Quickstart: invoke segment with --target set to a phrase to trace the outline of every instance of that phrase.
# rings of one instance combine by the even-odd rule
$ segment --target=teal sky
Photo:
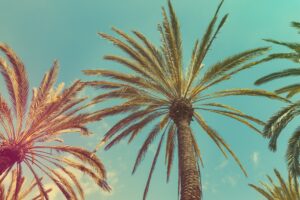
[[[114,26],[126,31],[135,29],[145,34],[158,45],[159,37],[156,26],[161,20],[161,7],[166,5],[166,0],[91,0],[87,1],[77,0],[30,0],[22,1],[0,0],[0,41],[9,44],[22,59],[27,67],[31,86],[37,86],[45,73],[51,66],[53,60],[58,59],[61,65],[59,80],[68,84],[77,79],[87,80],[80,70],[89,69],[119,69],[115,64],[101,60],[104,55],[110,53],[120,53],[112,45],[98,36],[97,32],[113,33],[110,28]],[[246,127],[233,120],[211,114],[205,116],[209,124],[215,127],[231,146],[245,166],[249,175],[246,179],[230,157],[227,161],[198,126],[192,127],[198,136],[198,142],[203,154],[204,166],[201,171],[202,177],[204,200],[254,200],[263,199],[254,191],[248,187],[248,183],[257,183],[261,180],[266,180],[265,175],[269,174],[273,176],[272,168],[277,168],[286,176],[286,168],[284,157],[288,138],[291,132],[296,128],[299,121],[295,120],[285,129],[279,142],[278,151],[274,154],[267,149],[267,141]],[[300,37],[294,29],[290,27],[290,21],[300,21],[300,0],[283,1],[277,0],[226,0],[220,14],[229,13],[229,18],[210,51],[205,61],[204,65],[210,65],[226,57],[244,50],[257,47],[270,45],[260,39],[269,38],[287,41],[298,41]],[[113,190],[112,194],[106,194],[100,191],[85,177],[80,177],[88,194],[86,199],[121,200],[141,200],[147,176],[154,153],[151,149],[136,174],[131,177],[131,170],[141,143],[142,137],[130,145],[123,143],[107,152],[99,151],[98,154],[106,165]],[[188,62],[193,44],[197,38],[201,38],[218,4],[219,0],[172,0],[173,4],[181,24],[185,62]],[[163,158],[165,154],[161,154],[152,182],[148,198],[150,200],[172,200],[177,198],[177,176],[176,165],[174,165],[171,182],[166,185],[166,169]],[[270,115],[285,104],[261,98],[234,97],[221,100],[227,103],[263,120],[267,120]],[[293,63],[282,61],[273,61],[240,73],[233,79],[214,89],[245,87],[252,87],[255,80],[265,74],[289,67],[296,67]],[[113,125],[116,118],[110,118],[89,126],[95,134],[89,138],[84,138],[76,136],[67,136],[66,140],[68,144],[81,145],[92,150],[108,128]],[[270,90],[293,81],[285,79],[262,87]],[[89,90],[84,93],[91,96],[96,95],[94,90]],[[272,51],[286,51],[282,48],[274,47]],[[1,81],[0,90],[6,92]],[[104,107],[100,105],[92,109]],[[157,146],[157,140],[152,149]],[[56,199],[62,198],[57,194]]]

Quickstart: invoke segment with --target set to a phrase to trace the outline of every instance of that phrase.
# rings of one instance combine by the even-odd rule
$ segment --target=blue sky
[[[155,26],[161,21],[161,6],[167,5],[165,0],[128,0],[124,1],[116,0],[91,0],[87,1],[75,0],[30,0],[22,1],[0,0],[1,5],[0,20],[0,41],[7,43],[15,50],[25,63],[30,79],[31,86],[37,86],[43,75],[50,67],[54,59],[58,59],[61,65],[59,80],[69,84],[76,79],[88,79],[82,75],[81,70],[101,68],[107,69],[118,68],[115,64],[102,60],[103,55],[110,53],[119,53],[112,45],[98,36],[97,32],[113,33],[110,28],[114,26],[126,31],[134,29],[146,34],[151,40],[158,44],[160,38]],[[273,175],[272,169],[276,168],[286,174],[284,156],[288,137],[299,121],[295,120],[286,128],[279,142],[278,152],[273,153],[268,150],[266,141],[251,130],[235,121],[210,114],[205,116],[209,124],[214,126],[232,147],[246,168],[250,177],[245,178],[232,159],[225,159],[210,140],[204,135],[199,127],[191,127],[199,136],[199,144],[202,151],[205,165],[201,172],[205,200],[251,200],[262,199],[257,193],[247,186],[248,183],[257,183],[261,180],[266,180],[265,175],[269,174]],[[240,51],[261,46],[270,46],[261,38],[272,38],[280,40],[296,41],[300,38],[295,30],[290,27],[290,21],[300,21],[299,9],[300,4],[298,0],[283,1],[275,0],[226,0],[220,14],[229,13],[229,19],[211,49],[204,64],[209,65]],[[150,151],[137,173],[131,177],[131,171],[142,137],[130,145],[124,143],[107,152],[99,151],[98,154],[106,165],[111,183],[114,190],[111,194],[104,194],[84,177],[81,177],[88,193],[87,199],[120,200],[130,200],[141,199],[147,176],[154,153]],[[215,0],[172,0],[182,28],[183,44],[185,62],[188,62],[194,41],[201,37],[219,1]],[[177,175],[174,167],[170,183],[166,185],[166,170],[162,154],[153,177],[148,200],[169,200],[177,198]],[[226,98],[222,101],[235,106],[245,112],[265,120],[284,104],[279,102],[258,98],[236,97],[238,98]],[[259,77],[268,73],[289,67],[295,67],[295,64],[284,61],[273,61],[243,72],[225,84],[214,89],[244,87],[254,87],[253,82]],[[90,138],[85,138],[70,136],[66,138],[69,144],[80,145],[90,149],[94,147],[108,128],[112,125],[116,118],[110,118],[89,126],[96,134]],[[259,88],[274,89],[293,81],[293,79],[277,81]],[[286,49],[274,47],[272,51],[283,51]],[[95,91],[89,90],[86,95],[95,95]],[[1,93],[5,88],[0,85]],[[94,108],[102,108],[102,104]],[[57,195],[55,199],[61,198]]]

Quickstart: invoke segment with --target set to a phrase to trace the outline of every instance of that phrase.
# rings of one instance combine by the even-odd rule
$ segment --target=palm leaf
[[[197,101],[202,100],[212,99],[217,98],[229,96],[234,96],[238,95],[247,96],[259,96],[277,100],[285,102],[291,102],[285,98],[279,96],[274,93],[263,90],[251,89],[231,89],[229,90],[225,90],[217,92],[215,92],[211,94],[200,97]]]
[[[233,69],[243,63],[260,55],[261,55],[266,52],[269,48],[266,47],[262,48],[252,49],[238,54],[230,57],[216,64],[209,68],[207,72],[204,75],[202,79],[200,84],[208,83],[209,81],[213,80],[218,77],[222,75],[228,71]]]
[[[300,44],[295,43],[281,42],[276,40],[270,39],[264,39],[265,41],[275,44],[288,47],[289,48],[293,50],[298,53],[300,53]]]
[[[300,151],[299,146],[300,146],[299,143],[300,131],[299,126],[294,133],[290,138],[288,144],[288,146],[286,154],[286,158],[288,166],[289,171],[294,178],[298,177],[300,175],[299,160]]]
[[[251,184],[248,185],[251,187],[267,199],[270,200],[278,199],[283,200],[289,200],[298,199],[297,194],[295,194],[299,192],[299,186],[295,187],[295,185],[291,183],[291,179],[290,175],[288,181],[285,181],[282,177],[278,170],[274,169],[275,174],[277,179],[278,179],[279,184],[276,184],[273,179],[269,176],[267,176],[268,179],[271,184],[266,184],[268,183],[261,182],[262,187]]]
[[[144,191],[143,200],[145,200],[147,196],[151,180],[153,172],[154,171],[158,156],[159,156],[160,151],[163,139],[164,139],[164,133],[161,137],[159,144],[154,157],[151,168],[148,178],[146,186]]]
[[[292,76],[296,76],[300,75],[300,69],[296,68],[290,68],[292,69],[287,69],[282,71],[273,73],[265,76],[259,79],[255,82],[256,85],[260,85],[268,82],[274,80],[281,78]]]

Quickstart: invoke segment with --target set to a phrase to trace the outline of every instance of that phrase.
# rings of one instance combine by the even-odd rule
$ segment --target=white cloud
[[[220,170],[225,168],[228,164],[228,160],[226,159],[227,160],[223,160],[219,165],[215,167],[216,170]]]
[[[217,187],[217,185],[213,184],[209,183],[211,182],[205,181],[206,182],[202,183],[202,188],[204,192],[209,192],[214,193],[214,194],[218,192]]]
[[[260,160],[260,156],[259,152],[253,152],[251,156],[251,160],[254,165],[257,166],[258,165]]]
[[[239,177],[237,176],[233,176],[229,175],[227,176],[223,178],[222,177],[222,181],[223,183],[231,185],[233,187],[235,187],[238,183]]]

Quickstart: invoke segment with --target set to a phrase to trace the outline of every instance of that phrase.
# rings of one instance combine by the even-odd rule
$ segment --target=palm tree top
[[[49,199],[47,190],[44,187],[39,174],[43,174],[54,182],[67,199],[84,199],[84,192],[81,185],[74,174],[66,166],[87,174],[104,190],[108,191],[111,189],[106,182],[106,172],[103,164],[100,159],[95,156],[90,152],[80,147],[74,147],[63,144],[61,136],[67,133],[79,133],[83,135],[90,135],[90,131],[86,128],[86,124],[96,120],[93,116],[93,113],[89,113],[84,110],[88,105],[85,103],[86,97],[79,97],[79,92],[83,90],[85,84],[80,81],[75,81],[70,87],[64,88],[64,84],[62,83],[54,87],[58,73],[58,63],[54,62],[53,67],[44,76],[39,87],[33,89],[31,101],[28,101],[29,95],[29,83],[27,74],[24,65],[11,48],[5,44],[0,44],[0,49],[8,59],[0,58],[0,71],[4,79],[10,101],[7,101],[1,93],[0,98],[0,175],[2,175],[0,183],[4,180],[11,170],[16,169],[17,180],[21,180],[23,170],[25,166],[33,176],[39,189],[41,198],[45,199]],[[19,190],[22,182],[18,181],[15,187],[15,191]],[[75,159],[68,159],[67,155],[71,156]],[[15,196],[13,200],[18,199]],[[74,184],[75,188],[71,185]]]
[[[116,71],[100,69],[94,70],[84,70],[84,74],[101,76],[103,80],[86,82],[90,85],[108,91],[94,98],[92,102],[97,103],[118,98],[126,101],[118,105],[98,111],[98,119],[119,114],[129,114],[119,121],[109,130],[96,148],[106,143],[107,150],[128,136],[130,142],[138,136],[146,125],[153,124],[153,128],[148,135],[139,151],[133,169],[134,173],[156,137],[161,136],[152,165],[144,194],[144,198],[146,197],[153,171],[164,139],[166,139],[166,152],[167,180],[169,180],[175,150],[177,145],[176,141],[178,126],[178,122],[186,121],[187,126],[193,119],[214,142],[226,158],[228,153],[232,156],[246,175],[245,171],[237,157],[220,135],[211,127],[207,123],[200,112],[211,112],[232,118],[242,123],[261,134],[260,130],[255,127],[252,122],[259,125],[265,125],[262,121],[246,114],[233,107],[214,101],[207,101],[228,96],[260,96],[287,102],[289,101],[271,92],[244,88],[230,89],[208,93],[208,89],[230,78],[239,72],[266,61],[267,59],[254,60],[270,49],[266,47],[247,50],[222,60],[211,66],[207,67],[203,64],[206,56],[218,34],[228,18],[228,14],[224,15],[218,23],[218,14],[224,1],[221,1],[201,40],[195,42],[190,61],[187,67],[183,67],[181,35],[179,24],[170,0],[168,3],[168,12],[162,8],[163,22],[157,26],[161,37],[161,46],[157,47],[144,35],[137,31],[133,31],[133,37],[116,28],[111,29],[122,39],[103,33],[98,33],[102,37],[111,42],[125,53],[126,57],[115,55],[106,55],[104,59],[116,62],[130,69],[132,73],[126,74],[120,70]],[[198,161],[202,162],[200,150],[193,133],[192,135],[193,145],[193,151]]]
[[[294,182],[293,177],[289,174],[288,179],[286,182],[278,170],[274,169],[274,172],[278,181],[277,185],[275,181],[275,180],[268,176],[267,177],[270,183],[270,184],[263,182],[259,183],[263,186],[258,186],[251,184],[248,185],[251,187],[263,196],[268,200],[290,200],[299,199],[299,195],[300,189],[297,182]]]

